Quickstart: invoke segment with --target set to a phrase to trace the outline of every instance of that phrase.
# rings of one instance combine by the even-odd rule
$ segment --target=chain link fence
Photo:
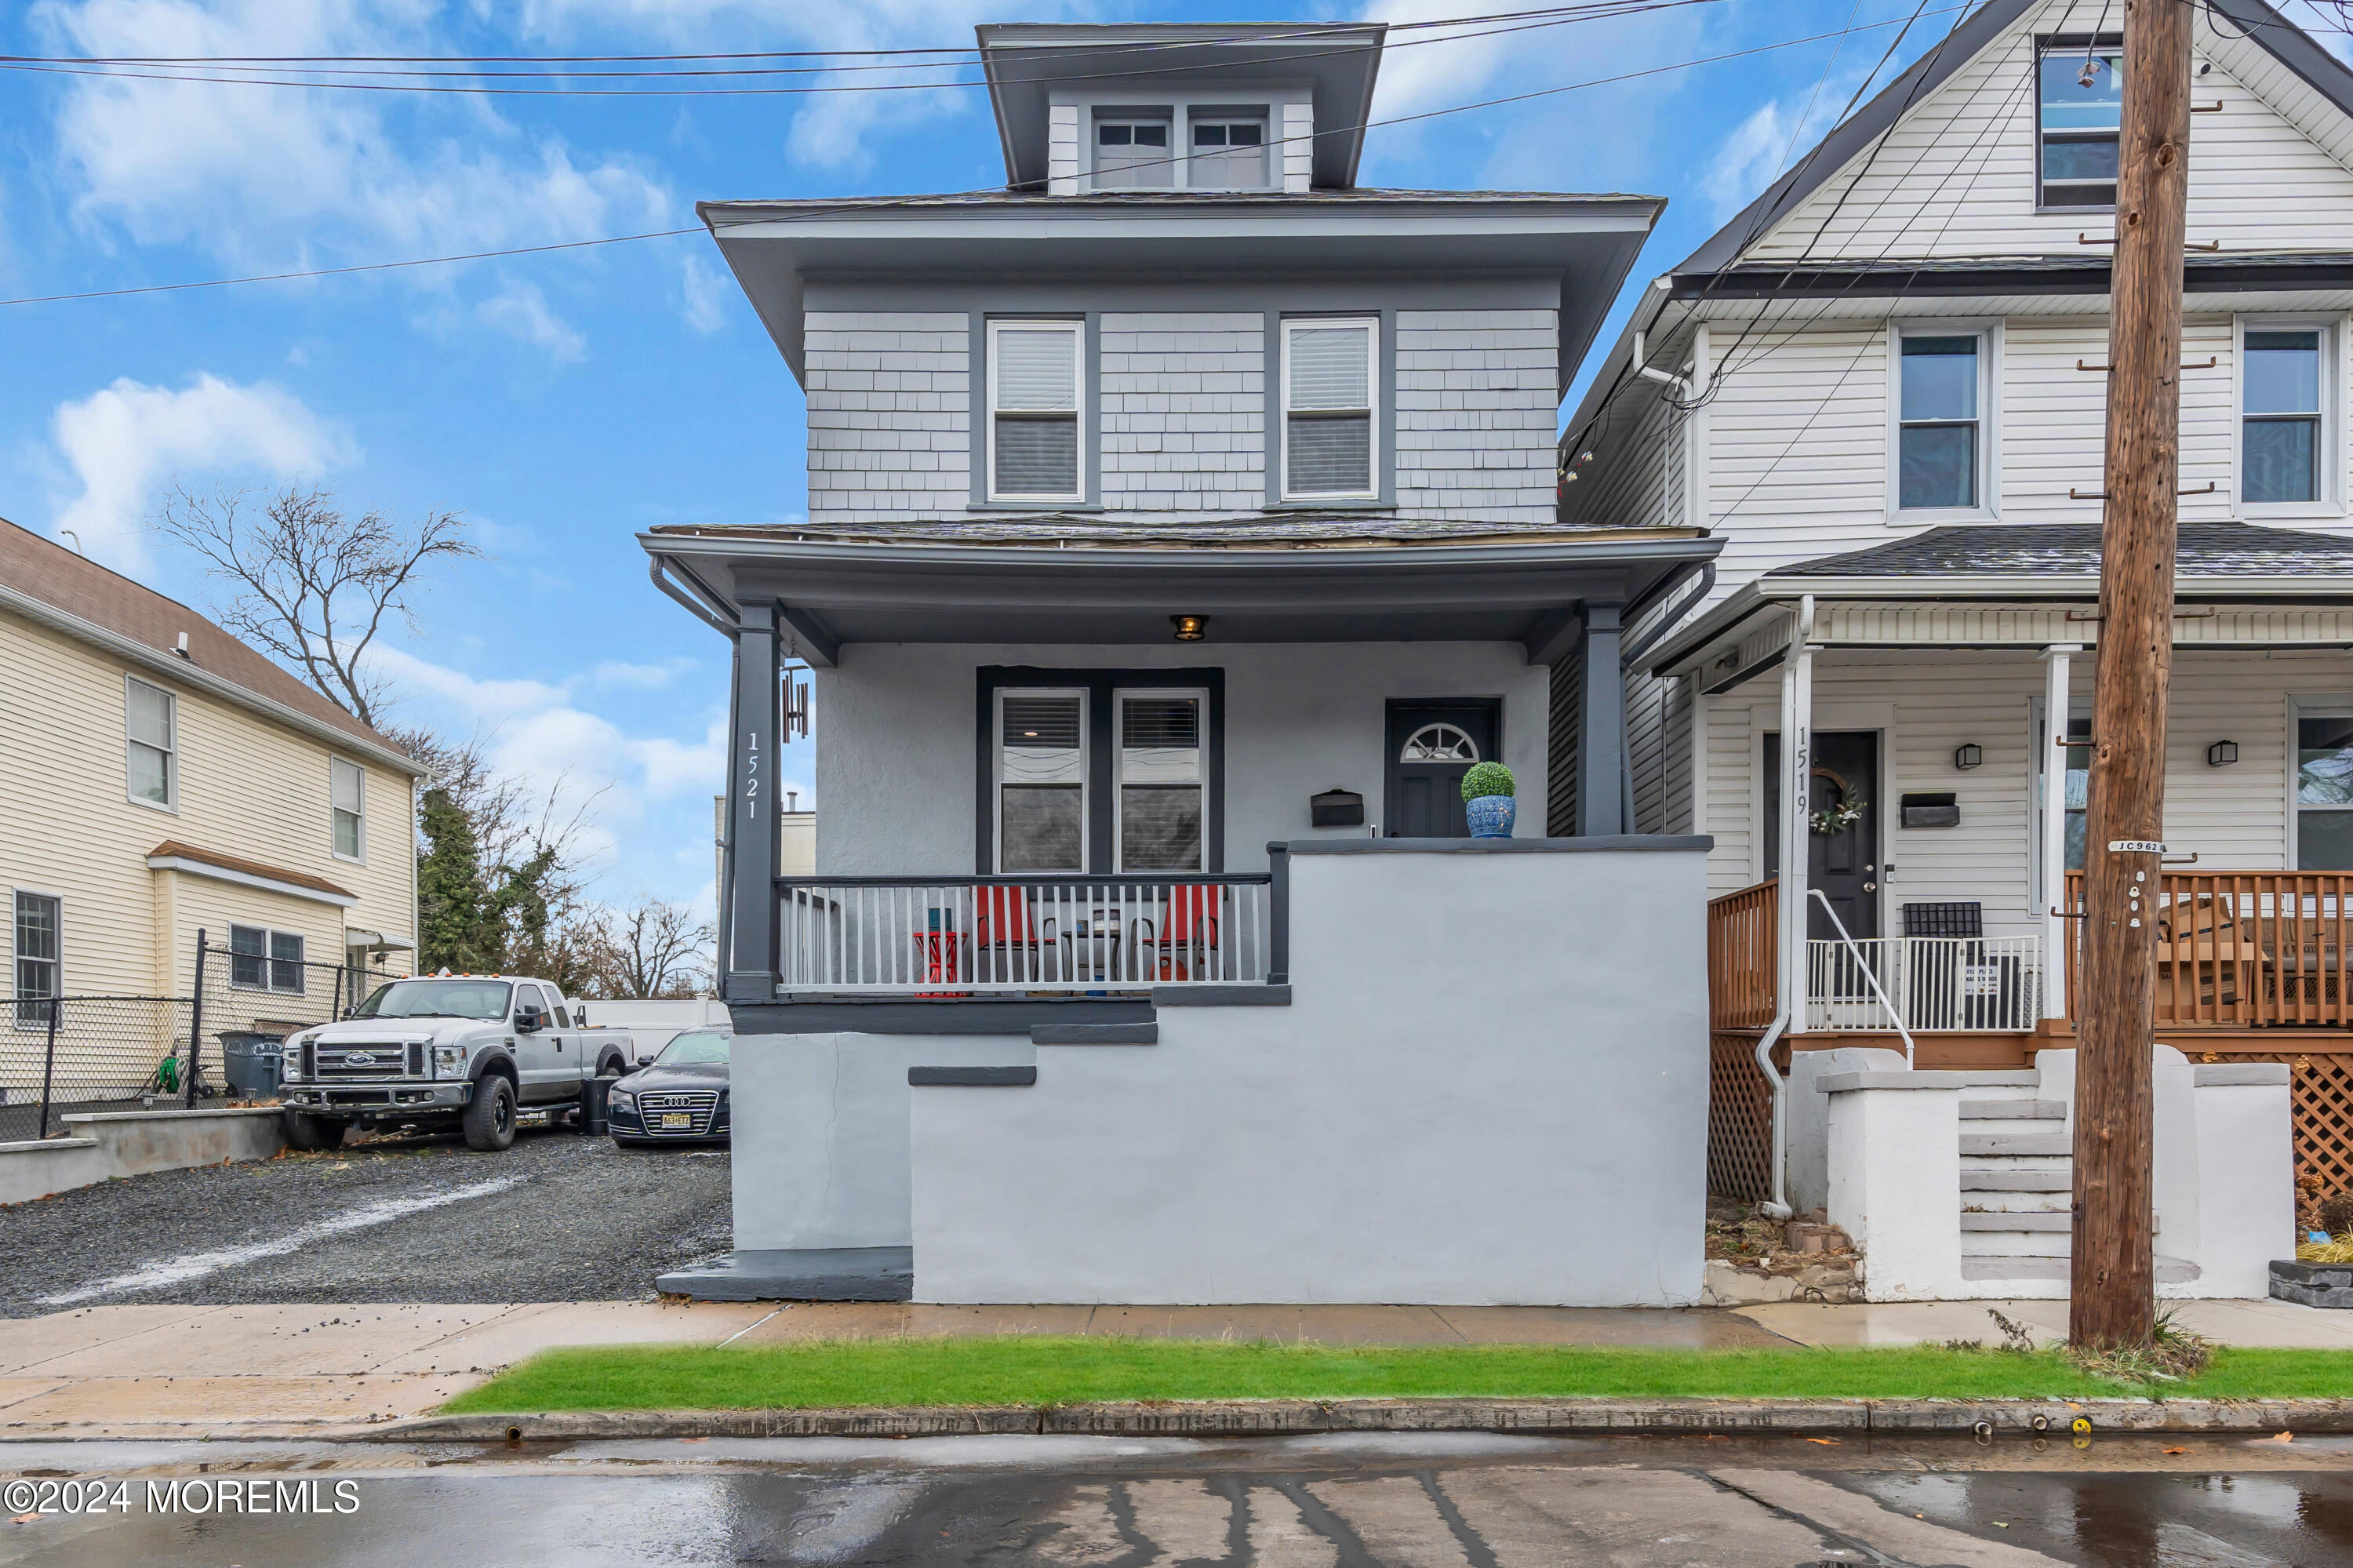
[[[68,1114],[123,1111],[185,1103],[185,1066],[193,1010],[190,997],[79,996],[9,1001],[0,1016],[0,1142],[32,1139],[61,1133]]]
[[[236,940],[223,946],[201,939],[195,1013],[190,1022],[197,1042],[197,1076],[201,1086],[219,1085],[237,1097],[268,1097],[275,1093],[283,1041],[301,1030],[346,1017],[376,986],[399,977],[383,966],[366,969],[303,959],[281,944],[274,951],[268,933],[255,932],[261,941]]]

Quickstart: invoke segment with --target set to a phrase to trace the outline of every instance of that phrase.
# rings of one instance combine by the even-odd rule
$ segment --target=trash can
[[[602,1136],[608,1132],[608,1097],[615,1079],[599,1076],[583,1083],[576,1129],[583,1136]]]
[[[275,1098],[282,1078],[283,1036],[251,1031],[231,1031],[217,1035],[222,1050],[223,1071],[234,1097],[244,1098]]]

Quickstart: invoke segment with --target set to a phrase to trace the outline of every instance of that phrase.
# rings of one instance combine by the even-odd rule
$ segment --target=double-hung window
[[[1070,873],[1085,871],[1088,795],[1086,773],[1086,694],[1080,691],[1007,691],[997,696],[997,867],[1002,872]]]
[[[1174,185],[1174,164],[1170,145],[1170,122],[1165,119],[1104,120],[1096,121],[1092,187],[1099,189],[1166,188]]]
[[[1119,774],[1117,797],[1119,871],[1126,874],[1203,870],[1204,799],[1203,692],[1115,692],[1118,734],[1116,753]]]
[[[1900,511],[1974,509],[1979,506],[1984,462],[1981,365],[1987,340],[1982,333],[1899,334],[1896,483]]]
[[[1286,500],[1371,499],[1377,494],[1377,450],[1375,369],[1378,362],[1378,320],[1309,318],[1282,323],[1282,356],[1283,490]]]
[[[1083,323],[1076,321],[991,321],[987,328],[990,498],[996,501],[1072,503],[1083,500],[1083,456],[1080,439]]]
[[[365,771],[356,765],[339,758],[330,758],[332,851],[340,857],[355,860],[364,858]]]
[[[2322,413],[2329,335],[2320,327],[2260,328],[2249,325],[2242,337],[2240,501],[2253,506],[2320,503],[2325,494],[2323,461],[2328,447]]]
[[[2045,209],[2104,209],[2115,207],[2118,174],[2122,72],[2121,40],[2112,36],[2092,40],[2080,37],[2042,39],[2039,53],[2038,206]]]
[[[44,1004],[61,991],[60,900],[55,896],[18,890],[14,896],[14,969],[15,1020],[19,1028],[47,1027],[49,1009]]]
[[[1191,122],[1191,157],[1187,184],[1194,189],[1259,189],[1268,185],[1265,122],[1257,120],[1196,120]]]
[[[2295,715],[2297,766],[2295,800],[2295,864],[2299,870],[2353,870],[2353,705],[2335,709],[2297,705]]]
[[[127,789],[130,799],[166,809],[176,809],[176,699],[172,693],[133,677],[126,677],[126,714]]]
[[[304,938],[299,935],[234,924],[230,927],[231,983],[234,987],[296,994],[304,992]]]

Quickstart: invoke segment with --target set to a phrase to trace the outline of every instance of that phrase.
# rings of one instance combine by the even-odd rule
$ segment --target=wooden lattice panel
[[[2298,1188],[2321,1193],[2353,1192],[2353,1054],[2320,1052],[2300,1053],[2292,1050],[2200,1049],[2187,1047],[2191,1062],[2278,1062],[2291,1065],[2292,1136]]]
[[[1745,1034],[1712,1034],[1707,1162],[1708,1191],[1713,1193],[1760,1202],[1770,1195],[1771,1095],[1755,1062],[1756,1040]]]

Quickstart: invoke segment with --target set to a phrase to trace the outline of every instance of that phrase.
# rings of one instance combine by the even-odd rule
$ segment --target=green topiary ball
[[[1500,763],[1488,761],[1475,764],[1465,774],[1461,782],[1462,798],[1466,801],[1487,796],[1511,797],[1514,795],[1514,781],[1511,771]]]

